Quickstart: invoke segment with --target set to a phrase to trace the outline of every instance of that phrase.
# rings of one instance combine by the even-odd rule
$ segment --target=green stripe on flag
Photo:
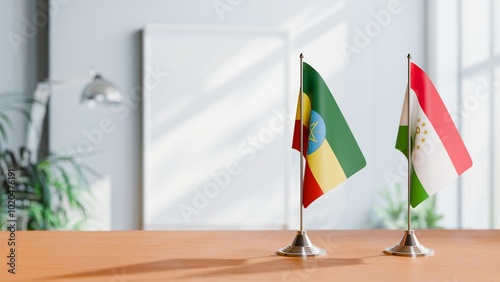
[[[420,181],[417,174],[416,173],[412,167],[411,180],[411,185],[410,202],[412,207],[414,208],[423,201],[429,197],[429,196]]]
[[[396,149],[397,149],[403,153],[406,157],[408,157],[407,152],[408,154],[407,138],[408,140],[408,126],[406,125],[401,126],[400,124],[399,129],[397,134],[396,145]]]
[[[326,137],[340,164],[347,178],[354,174],[366,165],[366,161],[346,121],[326,84],[318,73],[310,66],[306,63],[303,63],[303,92],[309,96],[315,98],[311,99],[311,109],[315,111],[322,117],[325,122],[326,130]]]

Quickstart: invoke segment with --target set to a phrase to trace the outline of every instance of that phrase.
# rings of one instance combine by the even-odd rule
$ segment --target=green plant
[[[9,168],[15,168],[14,185],[15,189],[16,213],[27,215],[25,227],[29,230],[72,229],[77,228],[76,224],[80,224],[87,219],[88,213],[84,203],[89,194],[85,173],[72,157],[51,155],[35,163],[29,161],[29,152],[22,148],[18,159],[12,151],[6,150],[0,154],[0,184],[3,200],[1,205],[5,211],[6,196],[9,189],[6,176]]]
[[[14,190],[15,212],[19,222],[25,222],[17,228],[32,230],[77,229],[88,219],[88,201],[91,196],[86,174],[91,169],[76,161],[73,156],[53,154],[47,154],[35,161],[31,157],[31,152],[21,145],[17,153],[2,146],[3,141],[8,140],[8,129],[12,129],[12,121],[6,111],[18,112],[30,122],[30,112],[26,109],[35,102],[33,99],[12,94],[2,94],[0,98],[0,200],[1,227],[5,224],[7,216],[7,200],[10,190]],[[9,181],[9,171],[13,171],[15,176]]]
[[[378,217],[374,226],[376,228],[399,229],[407,229],[407,193],[402,193],[402,188],[400,183],[397,183],[393,189],[384,188],[380,193],[384,204],[375,206],[375,210]],[[411,222],[412,228],[419,229],[437,229],[442,228],[439,223],[444,216],[437,213],[437,204],[435,196],[432,196],[415,208],[411,210]]]

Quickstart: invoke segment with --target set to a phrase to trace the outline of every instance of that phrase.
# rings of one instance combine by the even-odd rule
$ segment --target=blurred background
[[[406,228],[406,158],[394,148],[407,79],[407,53],[433,80],[459,130],[473,160],[472,168],[412,212],[415,228],[486,229],[500,227],[500,130],[500,2],[493,0],[378,0],[374,1],[232,0],[0,0],[0,114],[3,218],[8,213],[8,169],[16,166],[16,213],[23,217],[27,229],[125,230],[134,229],[297,229],[299,210],[299,154],[290,148],[299,84],[299,54],[321,74],[331,90],[367,160],[367,166],[343,183],[314,202],[304,213],[304,228],[309,229],[341,229]],[[108,83],[102,95],[86,100],[87,84],[96,82],[96,72]],[[39,98],[47,98],[47,108]]]

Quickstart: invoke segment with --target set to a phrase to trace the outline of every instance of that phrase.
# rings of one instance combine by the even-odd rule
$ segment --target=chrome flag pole
[[[303,54],[301,53],[299,57],[300,59],[300,86],[299,93],[300,97],[299,100],[300,122],[300,171],[300,228],[295,237],[294,241],[289,245],[278,250],[277,254],[282,256],[301,257],[326,255],[326,251],[312,244],[306,232],[303,228],[303,193],[304,187],[303,183],[304,177],[303,178],[304,168],[304,136],[303,115],[304,117],[303,108]]]
[[[411,182],[412,154],[411,129],[412,125],[411,118],[410,96],[411,86],[411,55],[407,54],[408,66],[408,79],[406,96],[407,118],[408,122],[407,139],[407,149],[408,169],[407,194],[408,192],[407,215],[407,229],[399,243],[391,247],[386,248],[383,252],[392,255],[416,257],[421,256],[430,256],[434,255],[434,250],[427,248],[421,244],[419,242],[411,227],[411,208],[410,204],[411,200]]]

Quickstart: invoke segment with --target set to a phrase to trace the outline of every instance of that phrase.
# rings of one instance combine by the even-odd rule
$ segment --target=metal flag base
[[[282,248],[277,251],[277,254],[283,256],[301,257],[314,256],[321,256],[326,254],[325,250],[318,247],[313,244],[312,243],[307,235],[305,230],[301,231],[297,231],[297,235],[292,243],[286,247]]]
[[[434,250],[427,248],[421,244],[419,242],[415,234],[414,235],[414,230],[406,230],[399,244],[393,246],[385,249],[383,252],[387,254],[401,256],[419,257],[420,256],[430,256],[434,255]]]

